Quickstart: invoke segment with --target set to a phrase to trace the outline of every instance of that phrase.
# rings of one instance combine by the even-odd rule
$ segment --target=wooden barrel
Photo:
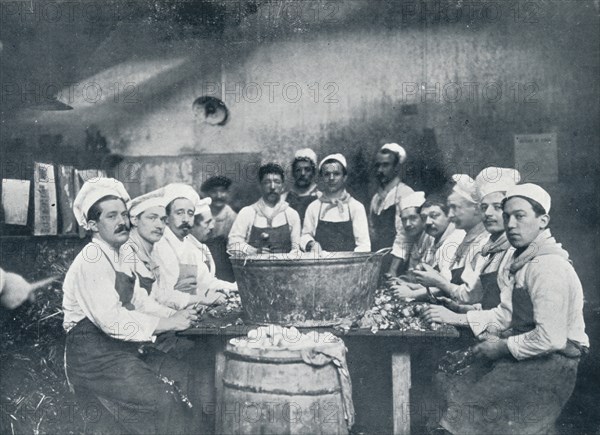
[[[223,377],[222,402],[220,404],[221,432],[228,434],[348,434],[348,429],[344,414],[341,385],[336,366],[332,363],[317,367],[304,363],[299,350],[293,350],[242,348],[228,344],[225,353],[226,360]],[[342,342],[331,345],[343,345]]]

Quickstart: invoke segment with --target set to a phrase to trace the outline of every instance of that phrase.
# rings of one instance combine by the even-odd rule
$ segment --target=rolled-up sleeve
[[[532,331],[514,336],[508,337],[508,347],[510,352],[516,359],[520,360],[562,349],[566,346],[568,330],[568,299],[571,274],[565,265],[565,260],[551,256],[538,256],[535,261],[529,264],[526,273],[526,281],[530,297],[532,301],[535,327]]]

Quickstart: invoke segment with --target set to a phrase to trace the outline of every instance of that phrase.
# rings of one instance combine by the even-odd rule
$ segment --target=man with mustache
[[[325,251],[333,252],[340,251],[370,252],[371,248],[366,212],[364,206],[346,191],[347,173],[347,163],[345,157],[340,153],[327,156],[321,162],[319,166],[319,173],[323,183],[323,194],[308,206],[302,231],[301,245],[305,251],[313,251],[317,253]]]
[[[179,183],[173,183],[164,187],[164,194],[167,225],[162,238],[155,244],[156,260],[160,268],[161,284],[160,288],[166,292],[160,301],[174,308],[181,308],[189,305],[190,301],[195,301],[205,305],[210,305],[224,302],[224,296],[213,287],[212,277],[205,264],[200,258],[196,249],[191,247],[185,240],[192,228],[194,217],[195,206],[200,200],[199,196],[191,186]]]
[[[502,168],[490,167],[480,171],[475,180],[478,192],[478,197],[481,198],[480,209],[484,219],[483,224],[490,235],[489,239],[483,247],[481,252],[473,260],[476,264],[472,269],[479,272],[482,294],[479,301],[482,310],[491,310],[500,304],[500,291],[497,280],[498,270],[506,254],[511,250],[504,228],[502,214],[502,204],[506,191],[520,181],[520,175],[517,170],[509,168]],[[444,300],[453,311],[442,306],[432,305],[423,313],[426,320],[437,323],[460,324],[460,317],[457,313],[476,309],[473,305],[461,305],[453,304],[448,300]],[[472,314],[475,329],[479,323],[478,313]]]
[[[456,174],[452,177],[456,184],[448,198],[449,217],[456,227],[465,231],[465,236],[456,250],[451,267],[451,278],[445,277],[430,267],[424,266],[424,270],[418,270],[414,272],[417,282],[427,287],[433,287],[439,290],[457,302],[471,304],[479,302],[481,298],[481,283],[479,279],[481,264],[474,261],[489,238],[482,221],[482,214],[479,208],[479,200],[474,180],[466,174]]]
[[[583,313],[584,298],[581,283],[569,259],[569,255],[552,236],[548,227],[550,220],[551,197],[543,188],[534,184],[522,184],[509,188],[502,203],[504,226],[508,240],[514,249],[507,258],[506,266],[500,268],[498,280],[501,290],[502,301],[497,309],[462,314],[463,325],[475,325],[475,313],[478,317],[476,335],[482,340],[472,348],[476,361],[458,377],[451,375],[439,375],[438,380],[449,403],[474,404],[462,418],[448,409],[443,415],[439,425],[451,433],[469,434],[490,433],[537,433],[556,432],[554,425],[575,386],[579,359],[588,353],[589,340],[586,334]],[[494,409],[491,419],[489,409]]]
[[[186,307],[203,302],[203,297],[165,288],[165,282],[161,278],[159,263],[156,257],[155,245],[163,236],[166,225],[166,206],[164,194],[164,189],[158,189],[131,200],[128,205],[132,227],[129,240],[124,248],[130,248],[131,252],[127,257],[140,281],[141,286],[157,301],[162,304],[179,308]]]
[[[161,377],[177,382],[186,393],[190,368],[156,349],[153,344],[158,334],[188,329],[197,317],[195,309],[176,311],[156,303],[140,285],[139,280],[122,248],[129,238],[129,220],[126,205],[129,196],[121,183],[111,178],[100,178],[85,182],[74,201],[73,210],[78,223],[92,234],[92,239],[75,258],[64,279],[63,290],[64,329],[67,333],[65,355],[65,366],[68,380],[77,391],[94,394],[110,410],[119,409],[119,417],[115,420],[129,433],[187,433],[193,428],[188,425],[192,414],[178,397],[174,387],[161,381]]]
[[[433,248],[434,238],[425,231],[425,223],[420,214],[422,206],[426,201],[424,192],[420,191],[409,195],[404,198],[401,205],[400,216],[401,224],[407,240],[410,244],[411,248],[408,255],[408,271],[414,269],[423,259],[427,251]],[[397,256],[395,252],[401,249],[406,249],[406,246],[400,247],[395,244],[391,254]]]
[[[401,250],[395,249],[392,255],[385,260],[383,269],[394,276],[407,259],[410,248],[410,244],[404,233],[401,223],[397,226],[401,202],[407,196],[415,191],[400,180],[401,165],[405,162],[407,155],[403,147],[395,143],[386,143],[379,151],[376,156],[375,166],[378,185],[378,190],[371,200],[369,214],[369,226],[372,250],[376,251],[382,248],[396,246],[406,248]]]
[[[254,204],[241,209],[236,219],[229,235],[228,250],[237,252],[242,255],[253,255],[263,253],[285,253],[299,249],[300,233],[301,226],[299,214],[281,197],[285,178],[283,168],[275,163],[267,163],[259,168],[258,175],[262,197]]]
[[[420,211],[421,218],[425,224],[425,232],[433,238],[433,245],[430,249],[426,249],[422,256],[421,261],[411,272],[413,282],[417,282],[416,273],[420,270],[432,270],[448,280],[451,278],[451,266],[457,249],[466,234],[463,230],[456,229],[449,216],[449,210],[446,200],[440,196],[430,195],[423,204]],[[396,296],[400,298],[426,299],[432,290],[420,284],[416,286],[407,284],[399,281],[392,287]]]
[[[283,199],[287,201],[293,209],[298,212],[302,223],[303,223],[306,210],[309,204],[319,197],[320,193],[314,180],[316,176],[317,155],[310,147],[296,151],[292,165],[292,173],[294,180],[294,184],[287,193],[282,194]]]
[[[208,178],[202,185],[201,190],[204,194],[211,198],[210,208],[214,227],[211,232],[203,242],[209,249],[215,264],[215,273],[217,278],[231,282],[235,280],[229,254],[227,252],[228,235],[238,214],[232,209],[228,203],[230,199],[230,188],[232,180],[224,176],[219,175]]]

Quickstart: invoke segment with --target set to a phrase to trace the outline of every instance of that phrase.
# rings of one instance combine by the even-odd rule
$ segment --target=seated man
[[[449,404],[471,404],[469,411],[458,417],[447,408],[440,422],[441,427],[454,434],[509,433],[539,433],[554,432],[554,424],[574,389],[580,357],[586,354],[589,344],[583,317],[583,293],[580,281],[569,259],[569,255],[552,236],[548,228],[551,197],[546,191],[533,183],[510,187],[503,202],[504,225],[509,242],[516,249],[499,273],[499,282],[501,289],[501,304],[497,309],[486,311],[470,311],[466,314],[459,314],[457,324],[469,325],[482,341],[472,349],[478,359],[459,377],[452,375],[439,375],[441,388]],[[427,311],[424,318],[434,320]]]
[[[411,194],[403,198],[400,208],[400,212],[399,219],[405,236],[401,239],[396,239],[391,253],[395,259],[402,258],[406,263],[409,271],[412,271],[423,259],[427,251],[432,249],[434,238],[425,231],[425,223],[420,214],[421,208],[426,201],[424,192],[420,191]]]
[[[261,253],[287,253],[298,249],[301,229],[300,218],[297,212],[290,207],[288,203],[281,198],[285,179],[283,167],[274,163],[269,163],[260,167],[258,175],[262,197],[254,204],[241,209],[236,219],[229,235],[228,250],[244,255],[253,255]]]
[[[122,184],[115,179],[101,178],[84,184],[74,201],[73,210],[79,224],[92,233],[92,239],[75,258],[64,279],[63,290],[64,329],[67,333],[65,355],[65,366],[68,379],[77,390],[92,392],[111,412],[116,408],[119,412],[117,420],[128,432],[157,434],[168,433],[187,433],[193,428],[189,426],[191,413],[180,398],[178,388],[164,382],[161,378],[177,382],[186,392],[188,380],[188,368],[152,346],[157,335],[169,331],[180,331],[189,328],[197,316],[195,310],[174,311],[155,302],[140,285],[139,281],[121,248],[129,237],[129,220],[125,203],[129,197]]]
[[[347,165],[345,157],[340,154],[333,154],[324,158],[319,166],[319,174],[323,181],[323,194],[308,206],[302,231],[301,245],[305,251],[327,251],[331,252],[342,251],[370,252],[371,248],[367,216],[364,206],[346,191],[347,173]]]
[[[211,198],[204,198],[197,203],[195,207],[194,218],[194,224],[189,235],[185,237],[185,243],[189,244],[191,249],[196,251],[200,262],[204,263],[208,269],[212,279],[207,278],[206,286],[212,288],[217,288],[221,290],[237,290],[237,285],[228,281],[220,280],[215,277],[215,263],[213,260],[212,255],[208,247],[203,243],[211,234],[214,229],[214,224],[210,207],[211,202]]]
[[[317,158],[316,154],[310,147],[296,151],[292,165],[292,174],[294,179],[294,183],[290,190],[282,195],[283,199],[289,203],[292,208],[298,212],[302,223],[303,223],[307,207],[312,202],[320,195],[315,181],[316,176]]]
[[[201,186],[201,191],[206,195],[211,198],[210,208],[214,225],[214,227],[209,236],[203,241],[210,251],[215,264],[215,273],[216,277],[222,280],[233,282],[234,280],[233,270],[227,250],[228,236],[237,214],[229,205],[230,195],[230,188],[232,180],[224,176],[214,176],[207,179]]]
[[[191,186],[178,183],[173,183],[164,187],[164,194],[166,206],[167,224],[162,238],[154,244],[155,258],[160,268],[161,283],[160,288],[164,292],[160,297],[160,302],[174,308],[181,308],[189,305],[191,301],[199,302],[204,305],[210,305],[224,302],[224,296],[219,291],[219,286],[215,286],[214,278],[198,254],[196,249],[184,241],[190,232],[193,223],[195,206],[200,200],[198,195]]]
[[[448,205],[442,197],[429,196],[421,207],[421,217],[425,224],[425,232],[433,238],[433,246],[425,251],[419,264],[412,269],[412,281],[416,283],[416,273],[421,269],[438,273],[447,280],[451,280],[451,267],[457,249],[464,238],[465,232],[455,228],[454,224],[450,221]],[[402,298],[427,299],[430,293],[434,291],[439,294],[439,289],[430,289],[420,284],[416,285],[407,285],[401,282],[392,287],[396,296]]]
[[[481,283],[479,277],[482,263],[474,261],[481,253],[482,248],[489,238],[482,221],[482,214],[479,208],[479,200],[475,182],[467,174],[455,174],[452,179],[456,182],[448,198],[449,216],[457,228],[467,232],[458,247],[452,260],[450,279],[427,267],[423,270],[414,272],[417,282],[425,286],[435,288],[459,303],[464,304],[472,304],[477,303],[481,300],[482,294]]]

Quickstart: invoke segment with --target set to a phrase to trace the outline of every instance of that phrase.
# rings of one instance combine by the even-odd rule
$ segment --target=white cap
[[[331,154],[327,156],[320,162],[318,170],[319,169],[320,170],[324,163],[328,160],[334,160],[338,162],[346,169],[347,169],[347,163],[346,159],[343,155],[339,153],[334,153],[336,154]]]
[[[530,183],[524,183],[526,184],[516,185],[510,188],[506,193],[506,198],[514,197],[515,196],[519,196],[531,199],[539,203],[544,209],[548,214],[551,206],[551,198],[549,194],[543,188],[538,185]]]
[[[401,211],[405,209],[413,207],[418,208],[422,206],[425,202],[426,198],[425,197],[425,193],[422,191],[417,191],[401,199]]]
[[[198,215],[207,212],[211,213],[210,205],[212,201],[211,197],[205,197],[207,198],[200,199],[195,205],[195,210],[194,215]]]
[[[452,174],[452,180],[456,183],[452,191],[458,194],[469,201],[473,203],[478,203],[479,199],[477,190],[475,182],[469,175],[465,174]]]
[[[299,159],[307,159],[313,162],[313,163],[316,167],[317,163],[317,156],[315,152],[311,149],[309,148],[304,148],[296,151],[294,155],[294,160]]]
[[[164,187],[164,192],[165,204],[168,205],[173,201],[178,198],[184,198],[189,200],[195,205],[200,201],[200,197],[193,187],[189,185],[181,183],[171,183]]]
[[[129,211],[130,216],[136,216],[150,208],[158,206],[162,207],[166,207],[167,204],[164,195],[164,188],[161,188],[137,197],[133,199],[127,204]]]
[[[482,199],[487,195],[494,192],[505,192],[518,183],[521,179],[519,171],[511,168],[489,167],[482,170],[477,176],[475,180],[479,198]]]
[[[387,150],[394,153],[398,156],[399,162],[402,164],[406,160],[407,156],[405,149],[403,147],[396,143],[387,143],[382,146],[381,150]]]
[[[103,197],[111,195],[120,198],[126,203],[129,201],[130,197],[122,183],[114,178],[95,178],[85,182],[75,198],[73,205],[73,211],[78,224],[85,229],[89,229],[87,218],[87,214],[91,206]]]

